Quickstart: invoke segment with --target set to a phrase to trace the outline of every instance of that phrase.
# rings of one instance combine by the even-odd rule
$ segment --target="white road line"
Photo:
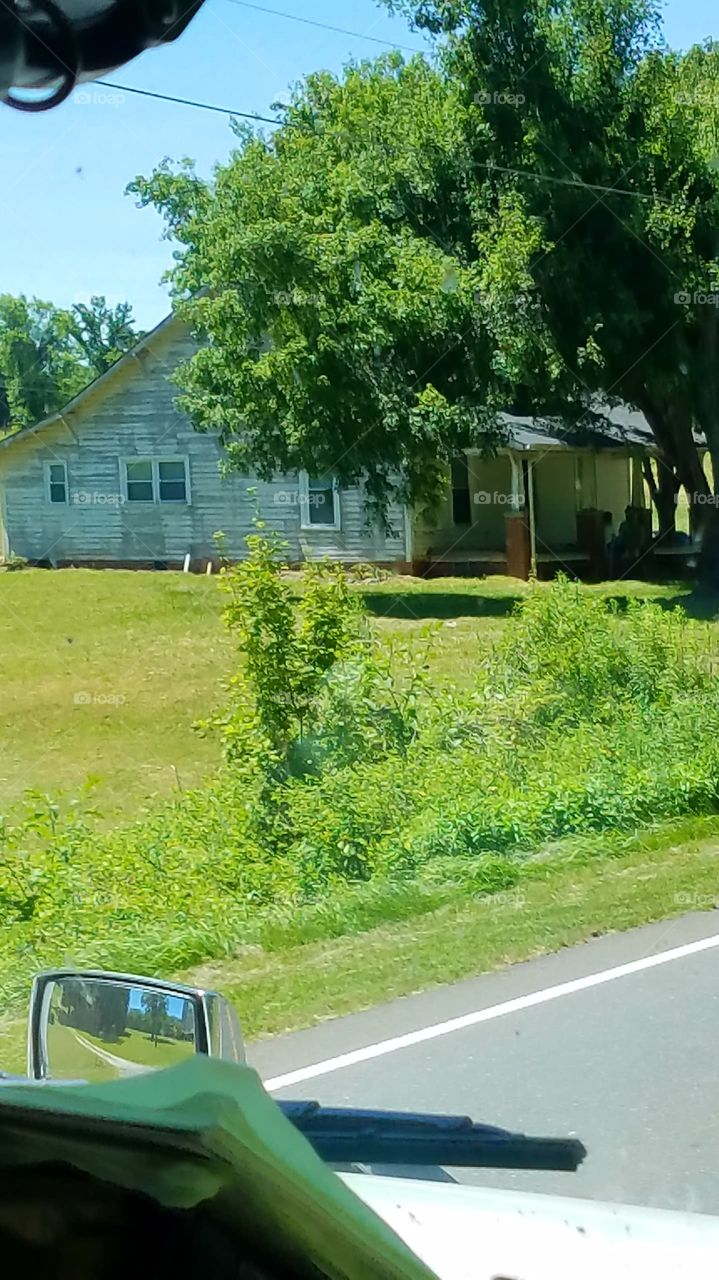
[[[270,1091],[279,1089],[321,1076],[489,1021],[542,1004],[711,949],[719,946],[718,934],[605,970],[569,981],[535,992],[363,1047],[264,1081],[265,1088]]]

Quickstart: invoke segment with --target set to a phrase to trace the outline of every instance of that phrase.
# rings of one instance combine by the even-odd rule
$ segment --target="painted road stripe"
[[[265,1088],[272,1091],[306,1081],[486,1022],[539,1005],[628,976],[666,964],[719,946],[719,934],[563,983],[478,1010],[398,1036],[389,1038],[375,1043],[278,1076],[265,1081]]]

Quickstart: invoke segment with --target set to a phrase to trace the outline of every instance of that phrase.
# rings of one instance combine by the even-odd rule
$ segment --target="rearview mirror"
[[[65,1079],[99,1081],[132,1075],[175,1065],[196,1052],[240,1063],[246,1061],[239,1022],[232,1006],[218,993],[155,979],[100,971],[58,970],[38,975],[34,980],[30,1008],[28,1051],[28,1076],[37,1079]]]

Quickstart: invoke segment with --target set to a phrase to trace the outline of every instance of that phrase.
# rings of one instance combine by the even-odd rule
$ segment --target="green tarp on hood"
[[[238,1239],[265,1239],[293,1258],[305,1258],[321,1272],[341,1280],[369,1280],[377,1276],[409,1280],[429,1280],[432,1274],[386,1225],[342,1184],[277,1107],[252,1069],[198,1055],[178,1066],[97,1085],[61,1086],[7,1084],[0,1087],[0,1165],[7,1167],[61,1161],[106,1182],[144,1193],[166,1207],[183,1209],[203,1204],[231,1227]]]

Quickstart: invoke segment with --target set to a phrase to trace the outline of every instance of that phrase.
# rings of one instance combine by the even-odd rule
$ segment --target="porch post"
[[[515,513],[524,509],[525,501],[523,478],[523,472],[521,462],[513,451],[509,451],[509,456],[511,471],[511,511]]]
[[[651,505],[647,508],[645,498],[645,488],[642,464],[642,455],[635,451],[630,458],[630,502],[636,513],[636,520],[641,532],[640,548],[642,552],[648,549],[652,540],[652,514]]]
[[[509,455],[511,470],[511,480],[510,511],[505,517],[505,537],[506,571],[508,575],[524,580],[529,580],[531,565],[530,532],[525,503],[524,480],[522,464],[511,449]]]
[[[577,547],[587,555],[590,578],[597,580],[607,579],[609,572],[609,560],[602,514],[598,509],[598,492],[595,451],[587,449],[578,454],[578,481],[577,485],[579,505],[576,515]]]
[[[631,472],[630,497],[631,505],[639,509],[644,509],[645,505],[645,496],[644,481],[642,469],[642,460],[639,454],[635,453],[631,455],[630,462]]]
[[[529,505],[530,562],[530,572],[532,577],[536,578],[537,574],[536,520],[534,480],[534,462],[531,458],[528,462],[527,477],[527,482]]]

